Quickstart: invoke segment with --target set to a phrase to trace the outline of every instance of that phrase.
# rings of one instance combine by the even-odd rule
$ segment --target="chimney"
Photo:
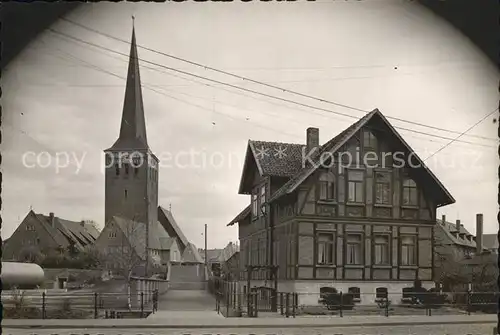
[[[83,219],[80,223],[80,224],[83,228],[85,226],[85,222]]]
[[[476,217],[476,252],[478,255],[482,253],[483,245],[483,214],[477,214]]]
[[[445,225],[446,219],[446,215],[442,215],[442,224]]]
[[[55,225],[54,221],[55,223],[55,219],[54,214],[55,213],[51,212],[49,214],[49,221],[51,226],[54,227]]]
[[[461,222],[458,218],[456,221],[456,226],[457,234],[460,234],[461,228],[460,230],[461,226]]]
[[[319,129],[310,127],[311,128],[307,128],[306,135],[306,155],[310,155],[308,154],[315,148],[319,148]]]

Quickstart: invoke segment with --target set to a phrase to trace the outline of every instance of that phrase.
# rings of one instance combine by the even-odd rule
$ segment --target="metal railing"
[[[159,293],[157,289],[149,292],[127,293],[69,292],[51,292],[50,290],[33,292],[29,290],[2,292],[2,301],[4,313],[4,318],[25,318],[48,319],[77,318],[122,318],[126,317],[143,318],[152,313],[157,312]]]
[[[379,315],[385,317],[411,315],[469,315],[479,313],[487,314],[496,313],[500,292],[412,292],[408,290],[401,292],[356,293],[350,292],[333,292],[321,294],[317,293],[275,292],[270,288],[242,292],[238,290],[238,285],[235,283],[223,285],[212,289],[216,299],[216,308],[218,312],[228,316],[237,316],[258,317],[259,313],[265,312],[278,313],[285,317],[295,317],[301,315],[334,315],[341,317],[348,315]]]

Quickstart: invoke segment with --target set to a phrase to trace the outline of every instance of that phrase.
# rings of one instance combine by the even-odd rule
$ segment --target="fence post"
[[[226,317],[229,317],[229,308],[231,295],[231,291],[229,286],[229,282],[228,284],[228,288],[226,294]]]
[[[140,298],[141,300],[141,313],[140,318],[143,318],[144,306],[144,292],[141,292]]]
[[[339,312],[340,317],[343,317],[343,293],[341,290],[339,294],[340,299]]]
[[[45,319],[45,307],[46,293],[44,292],[42,292],[42,319]]]
[[[254,294],[254,307],[255,305],[254,312],[254,317],[258,318],[258,296],[257,292],[255,293]]]
[[[283,292],[278,293],[280,294],[280,305],[281,315],[284,315],[284,305],[283,307],[284,303]]]
[[[385,316],[388,317],[389,317],[389,303],[388,292],[385,292]]]
[[[94,318],[97,319],[98,317],[98,294],[96,291],[94,294]]]
[[[296,310],[298,303],[298,293],[293,293],[293,316],[295,319],[296,315]]]
[[[467,308],[466,306],[467,310],[467,314],[470,315],[471,313],[471,297],[470,290],[468,287],[467,292],[466,298]]]
[[[289,316],[289,303],[290,293],[287,292],[286,294],[285,301],[285,315],[287,319]]]

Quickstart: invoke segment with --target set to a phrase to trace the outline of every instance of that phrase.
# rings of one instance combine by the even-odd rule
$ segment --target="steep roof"
[[[445,245],[457,245],[472,248],[470,249],[476,248],[476,241],[474,236],[462,225],[460,227],[460,232],[458,232],[456,224],[441,220],[437,220],[435,227],[443,232],[446,240],[440,242]],[[468,237],[471,239],[469,241]]]
[[[226,225],[229,226],[231,226],[243,220],[250,215],[251,211],[251,205],[249,205],[241,212],[230,222]]]
[[[425,179],[426,185],[433,183],[432,193],[438,201],[438,206],[442,206],[456,202],[451,195],[432,172],[426,166],[423,161],[419,158],[378,109],[375,109],[347,128],[322,146],[317,150],[315,155],[312,155],[311,160],[314,164],[309,164],[296,174],[286,183],[271,196],[270,203],[287,194],[290,194],[321,166],[320,161],[321,157],[325,153],[333,154],[340,150],[347,141],[363,127],[368,125],[369,122],[379,122],[387,129],[387,133],[393,136],[394,140],[409,153],[413,153],[413,157],[420,166],[412,169],[415,170],[422,170],[421,178]]]
[[[204,263],[204,262],[197,249],[192,243],[188,243],[183,253],[182,254],[182,262],[191,263],[200,263],[200,264]]]
[[[160,223],[166,231],[170,237],[176,237],[180,244],[181,250],[187,247],[189,242],[175,220],[171,212],[170,211],[159,206],[158,209],[158,219]]]
[[[119,138],[110,149],[149,149],[147,140],[144,110],[141,85],[139,63],[135,34],[135,29],[133,29],[132,34],[131,44],[127,77],[121,124]]]
[[[54,216],[54,226],[52,226],[50,216],[39,214],[32,212],[35,216],[44,226],[49,234],[53,237],[57,244],[64,248],[69,246],[72,242],[78,250],[82,250],[86,247],[93,244],[97,238],[99,234],[95,228],[91,225],[82,221],[78,222],[64,219]]]

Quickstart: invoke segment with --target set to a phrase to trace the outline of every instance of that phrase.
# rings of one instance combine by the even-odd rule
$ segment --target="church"
[[[123,276],[146,276],[165,273],[171,264],[201,264],[202,261],[196,247],[189,242],[175,221],[170,210],[160,207],[158,203],[159,177],[159,160],[148,145],[138,55],[134,28],[133,28],[121,124],[118,138],[112,146],[105,150],[105,226],[95,243],[96,248],[104,255],[106,269]]]

